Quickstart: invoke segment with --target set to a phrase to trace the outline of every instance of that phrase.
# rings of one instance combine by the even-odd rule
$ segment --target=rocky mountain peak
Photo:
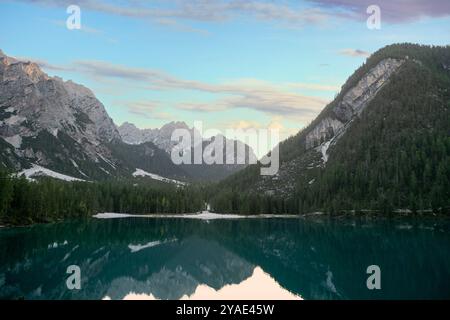
[[[18,62],[17,65],[19,65],[22,69],[25,74],[29,79],[35,83],[36,83],[42,80],[47,80],[51,78],[48,75],[41,71],[41,70],[37,64],[32,62],[24,62],[22,63]]]
[[[169,131],[171,132],[176,129],[185,129],[189,130],[190,129],[187,124],[183,121],[172,121],[162,126],[160,130],[163,132]]]
[[[126,121],[125,122],[124,121],[120,127],[119,125],[119,128],[123,128],[138,129],[134,124]]]
[[[65,81],[58,77],[50,77],[35,63],[27,61],[21,61],[7,56],[3,53],[0,62],[0,110],[1,114],[0,123],[0,137],[7,141],[13,142],[16,152],[21,156],[29,157],[42,164],[46,164],[49,160],[28,144],[28,140],[39,136],[44,130],[58,139],[59,133],[63,133],[81,145],[88,157],[95,161],[102,152],[100,145],[104,142],[109,142],[115,139],[120,139],[120,135],[101,102],[97,100],[92,91],[85,87],[70,81]]]

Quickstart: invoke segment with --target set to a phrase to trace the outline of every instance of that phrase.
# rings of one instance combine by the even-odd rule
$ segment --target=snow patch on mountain
[[[179,185],[186,185],[186,183],[173,179],[171,179],[157,175],[158,174],[149,173],[141,169],[136,168],[136,170],[132,175],[135,177],[149,177],[152,179],[168,183],[173,183]]]
[[[331,140],[328,141],[324,143],[320,146],[320,150],[322,154],[322,158],[324,164],[325,163],[328,161],[328,156],[327,152],[331,142],[333,141]]]
[[[33,178],[45,176],[50,177],[61,180],[68,181],[87,181],[82,179],[81,179],[62,174],[51,170],[40,166],[35,164],[33,164],[31,168],[20,171],[22,172],[17,173],[17,176],[25,176],[28,180],[33,181],[35,180]]]
[[[7,137],[2,138],[7,142],[13,146],[17,149],[19,149],[20,148],[22,143],[22,139],[20,135],[13,135],[15,136]]]

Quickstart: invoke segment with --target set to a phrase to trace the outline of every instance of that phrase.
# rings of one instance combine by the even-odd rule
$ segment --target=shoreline
[[[400,210],[400,209],[391,213],[384,213],[380,211],[370,210],[362,210],[357,212],[354,210],[337,213],[315,212],[300,214],[237,214],[217,213],[206,211],[194,213],[184,213],[175,214],[171,213],[163,214],[140,214],[118,213],[107,212],[94,215],[91,217],[98,219],[138,218],[169,218],[210,220],[225,219],[268,219],[283,218],[294,219],[325,218],[339,220],[349,218],[388,219],[394,219],[410,217],[411,218],[450,218],[450,213],[436,213],[429,210],[418,212],[414,212],[407,210]]]
[[[211,220],[226,220],[249,219],[328,219],[332,220],[357,219],[374,219],[393,220],[407,218],[428,219],[426,218],[446,219],[450,219],[450,213],[447,209],[439,212],[434,212],[431,210],[425,210],[414,212],[404,209],[398,209],[390,213],[384,213],[380,211],[372,210],[361,210],[357,211],[353,210],[346,211],[342,211],[338,213],[328,213],[320,211],[302,214],[238,214],[216,213],[205,211],[193,213],[178,213],[156,214],[142,214],[120,213],[102,212],[89,216],[69,219],[97,219],[101,220],[110,219],[138,218],[181,219],[195,219],[208,221]],[[68,220],[59,219],[58,220],[45,222],[43,221],[24,224],[12,224],[4,223],[0,225],[0,229],[4,229],[20,227],[31,227],[37,225],[61,223]]]
[[[92,216],[93,218],[100,219],[109,219],[132,218],[160,218],[183,219],[215,220],[234,219],[253,219],[288,218],[300,218],[300,215],[250,215],[228,214],[215,213],[207,211],[197,213],[179,214],[135,214],[113,213],[100,213]]]

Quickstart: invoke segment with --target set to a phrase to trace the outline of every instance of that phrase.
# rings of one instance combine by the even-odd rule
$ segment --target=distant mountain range
[[[170,158],[170,152],[174,144],[170,139],[173,130],[179,128],[189,129],[184,122],[172,122],[159,129],[148,129],[140,130],[128,122],[117,128],[102,104],[88,88],[70,81],[64,81],[58,77],[51,77],[44,73],[35,63],[22,61],[7,56],[0,50],[0,138],[0,166],[18,172],[32,168],[37,175],[48,175],[51,171],[53,176],[63,175],[88,181],[116,178],[132,179],[138,169],[148,173],[148,177],[155,175],[184,181],[207,180],[215,180],[223,178],[245,167],[247,165],[174,165]]]
[[[237,159],[236,150],[242,150],[241,147],[245,148],[246,154],[245,163],[255,163],[257,157],[249,146],[238,140],[231,140],[221,135],[209,138],[202,137],[201,141],[203,150],[212,142],[216,139],[223,139],[224,144],[223,155],[223,164],[201,164],[195,165],[183,164],[179,166],[184,169],[186,173],[199,180],[208,181],[215,181],[220,180],[246,167],[247,165],[237,164]],[[193,138],[195,133],[201,137],[201,133],[194,127],[190,128],[185,122],[171,122],[163,126],[159,129],[139,129],[133,124],[126,122],[117,128],[123,141],[129,144],[135,145],[148,142],[152,143],[170,155],[172,149],[176,146],[176,142],[171,140],[172,132],[177,129],[184,129],[188,131]],[[228,158],[234,159],[234,164],[226,164],[227,154],[226,144],[234,144],[233,154]],[[193,149],[196,145],[193,140],[191,150],[187,150],[191,155],[192,162]]]
[[[184,129],[189,131],[192,137],[194,133],[195,128],[189,128],[185,122],[171,122],[162,126],[161,128],[149,129],[141,129],[137,128],[134,124],[128,122],[124,122],[118,129],[120,135],[123,141],[128,144],[139,144],[147,142],[151,142],[169,154],[174,146],[176,145],[176,142],[171,141],[171,136],[173,131],[177,129]]]

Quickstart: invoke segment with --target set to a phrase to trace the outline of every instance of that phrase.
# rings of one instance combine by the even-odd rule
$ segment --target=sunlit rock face
[[[76,141],[80,142],[86,139],[94,146],[104,141],[108,142],[120,138],[119,134],[103,105],[96,98],[92,91],[71,81],[64,81],[58,77],[50,77],[42,71],[35,63],[21,61],[2,55],[0,59],[0,107],[5,109],[6,113],[2,120],[2,131],[26,136],[35,135],[42,130],[46,130],[54,135],[61,129]]]
[[[306,148],[308,149],[317,146],[326,141],[340,132],[348,122],[361,113],[367,105],[376,95],[383,86],[398,69],[403,64],[404,60],[388,58],[381,61],[358,81],[357,85],[349,89],[333,109],[331,114],[320,121],[318,125],[313,128],[306,136]]]
[[[329,139],[334,136],[336,132],[343,127],[343,123],[339,120],[331,118],[332,117],[327,117],[321,121],[318,125],[313,128],[311,132],[307,135],[306,140],[306,147],[311,148]]]
[[[104,144],[121,138],[112,120],[108,115],[103,105],[88,88],[77,84],[71,81],[64,81],[58,77],[50,77],[40,69],[38,65],[32,62],[19,60],[9,57],[2,53],[0,57],[0,137],[14,147],[12,151],[15,155],[30,162],[50,167],[64,158],[69,167],[76,167],[71,161],[88,161],[97,162],[104,158],[110,158],[110,153]],[[76,175],[83,176],[81,172],[72,168]],[[51,147],[55,148],[49,151]]]

